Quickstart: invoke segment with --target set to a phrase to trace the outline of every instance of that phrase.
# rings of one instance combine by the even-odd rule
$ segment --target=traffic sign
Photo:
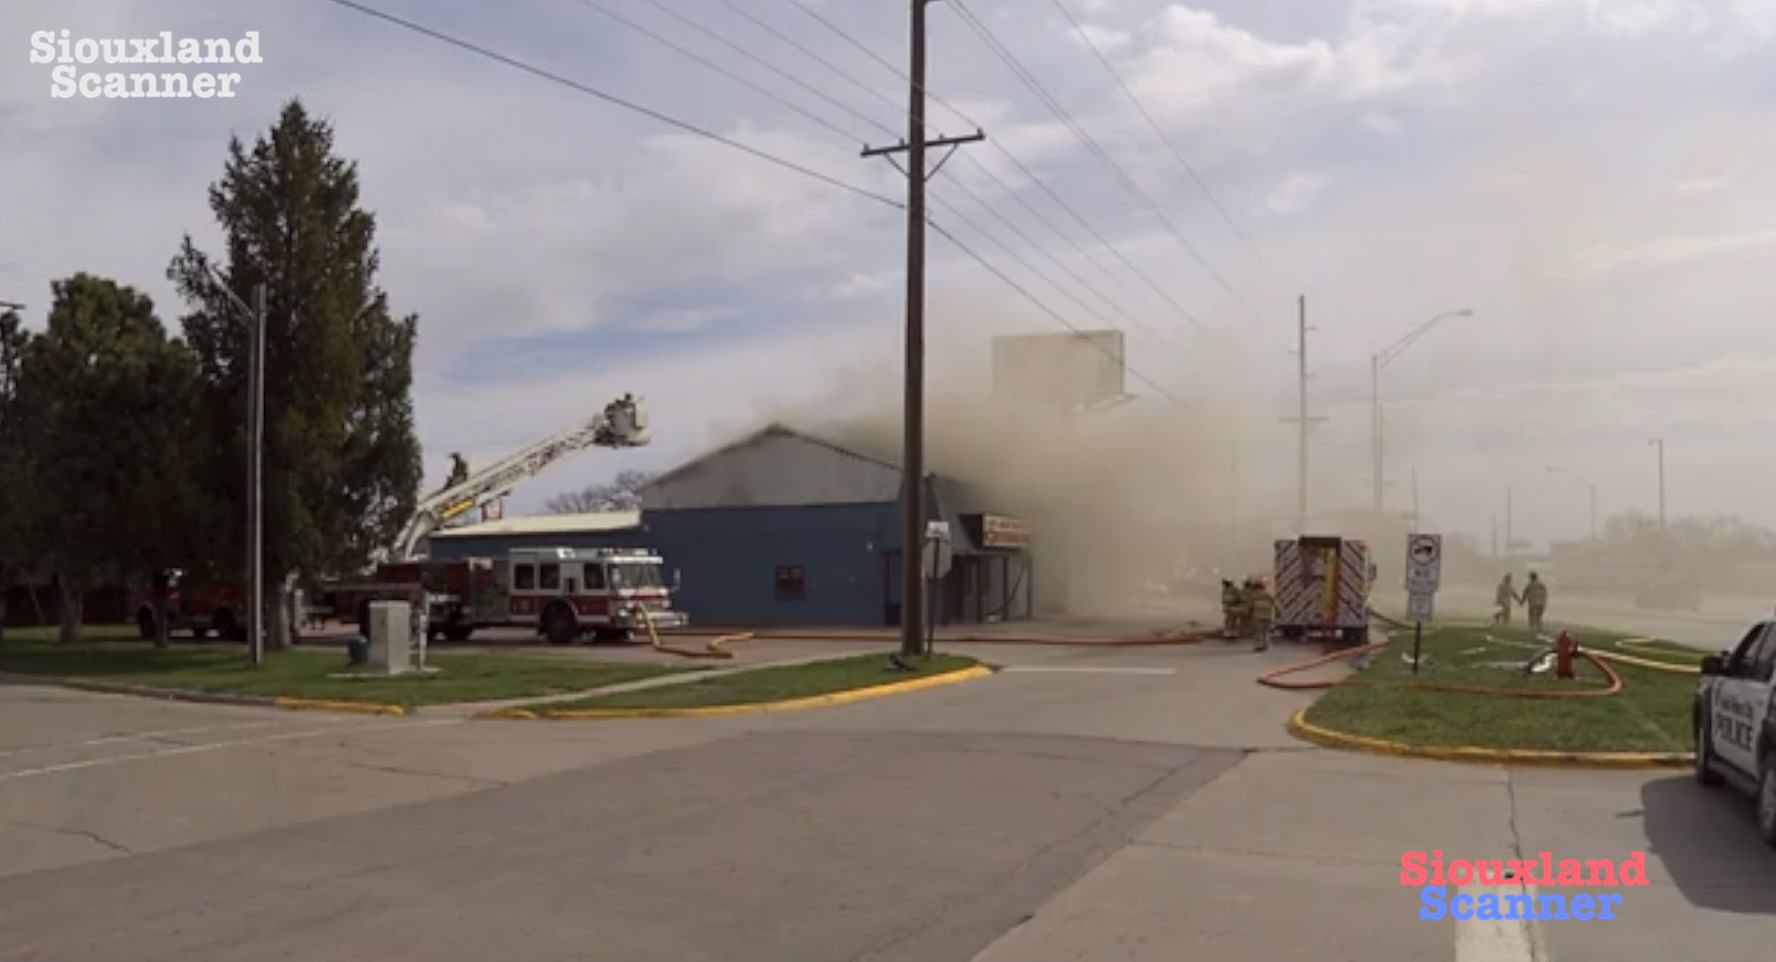
[[[949,524],[944,521],[928,521],[927,525],[925,546],[922,552],[922,568],[926,579],[937,579],[947,577],[953,565],[953,547]]]
[[[1411,594],[1433,595],[1438,589],[1440,581],[1441,535],[1416,533],[1409,536],[1408,541],[1405,589]]]
[[[1407,620],[1416,623],[1423,623],[1433,621],[1434,615],[1433,595],[1429,593],[1413,593],[1408,596],[1407,615]]]

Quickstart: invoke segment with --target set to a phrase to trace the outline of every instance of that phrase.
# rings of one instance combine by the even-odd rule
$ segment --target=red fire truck
[[[494,627],[529,627],[555,644],[567,644],[588,633],[600,638],[630,638],[650,621],[656,629],[688,626],[688,618],[671,607],[670,594],[676,585],[665,578],[663,557],[645,549],[614,548],[578,549],[561,547],[513,549],[506,557],[393,563],[380,566],[370,581],[331,586],[334,615],[368,630],[370,602],[378,600],[405,600],[413,597],[416,586],[426,592],[429,633],[455,641],[467,640],[475,630]]]
[[[169,630],[187,629],[199,640],[212,629],[219,637],[229,640],[245,639],[246,605],[243,592],[234,583],[219,581],[194,581],[186,577],[185,572],[177,569],[167,572],[166,612]],[[157,635],[153,589],[138,590],[132,597],[131,604],[141,638],[151,639]]]

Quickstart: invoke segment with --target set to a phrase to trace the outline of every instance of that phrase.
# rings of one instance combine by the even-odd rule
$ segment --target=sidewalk
[[[995,623],[939,626],[933,634],[938,642],[961,643],[1140,645],[1193,643],[1217,627],[1200,620],[1148,617],[1121,619],[1051,617]],[[755,638],[780,640],[893,641],[900,637],[899,627],[799,626],[699,626],[661,631],[661,637],[714,637],[728,635],[749,635]]]

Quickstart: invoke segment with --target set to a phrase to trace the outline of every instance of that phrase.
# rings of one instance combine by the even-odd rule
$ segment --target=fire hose
[[[1607,662],[1587,649],[1574,652],[1589,661],[1610,681],[1609,687],[1603,689],[1559,690],[1510,688],[1437,682],[1410,682],[1394,686],[1425,690],[1506,697],[1545,699],[1610,696],[1619,693],[1623,687],[1623,680]],[[1283,690],[1321,690],[1333,687],[1337,681],[1280,681],[1283,677],[1339,660],[1379,651],[1388,647],[1391,640],[1339,651],[1265,672],[1256,679],[1259,684]],[[1381,685],[1385,683],[1356,682],[1360,684]]]
[[[655,651],[693,658],[708,658],[731,659],[735,657],[735,653],[725,647],[728,643],[753,638],[751,633],[724,635],[711,640],[703,650],[681,647],[662,643],[649,611],[642,607],[639,611],[648,634],[651,646]]]

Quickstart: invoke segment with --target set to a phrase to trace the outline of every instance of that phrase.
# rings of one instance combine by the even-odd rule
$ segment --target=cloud
[[[1290,214],[1298,212],[1307,206],[1329,184],[1329,178],[1323,174],[1304,170],[1291,173],[1281,180],[1265,199],[1265,210],[1274,214]]]
[[[1672,187],[1678,194],[1695,195],[1714,193],[1728,186],[1731,182],[1729,178],[1723,177],[1694,177],[1679,181]]]
[[[1776,228],[1702,236],[1670,236],[1657,238],[1620,248],[1613,248],[1607,245],[1596,245],[1580,252],[1576,259],[1580,269],[1591,274],[1604,274],[1617,271],[1655,269],[1689,263],[1721,255],[1739,253],[1776,244]]]
[[[1695,33],[1705,32],[1711,22],[1709,16],[1695,0],[1587,0],[1587,18],[1593,29],[1620,37],[1637,37],[1674,30]]]
[[[1359,122],[1364,129],[1383,135],[1390,136],[1398,135],[1405,129],[1402,121],[1387,113],[1379,111],[1365,112]]]

